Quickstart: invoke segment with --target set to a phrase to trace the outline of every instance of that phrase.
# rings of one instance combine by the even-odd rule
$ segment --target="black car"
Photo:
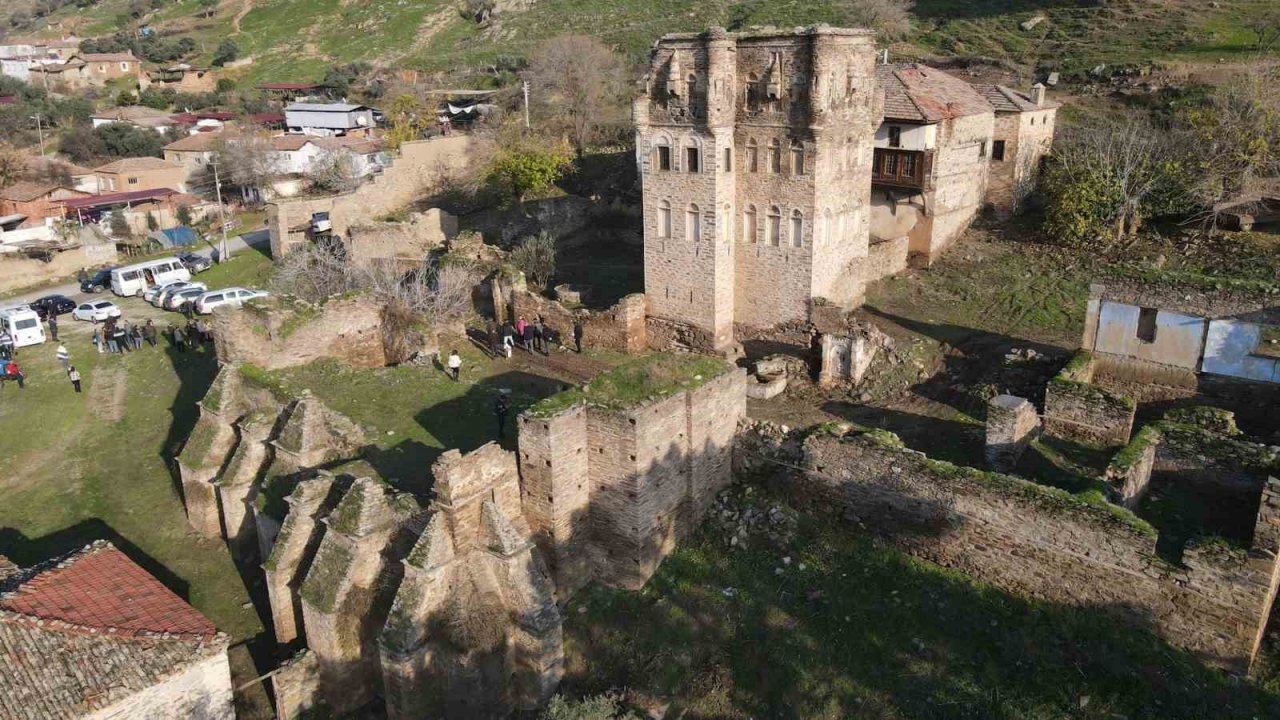
[[[37,313],[41,320],[46,320],[52,315],[62,315],[70,312],[76,307],[76,303],[65,296],[56,294],[42,297],[30,303],[29,306]]]
[[[195,274],[208,269],[212,266],[212,259],[194,253],[188,252],[177,255],[180,262],[187,268],[190,273]]]
[[[111,272],[112,268],[105,268],[98,271],[91,276],[81,279],[80,284],[80,291],[87,293],[98,293],[111,287]]]

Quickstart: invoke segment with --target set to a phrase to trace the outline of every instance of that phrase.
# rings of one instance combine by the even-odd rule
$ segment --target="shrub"
[[[526,238],[510,252],[509,261],[524,273],[528,282],[540,291],[545,291],[554,275],[557,263],[555,237],[548,232],[544,231]]]

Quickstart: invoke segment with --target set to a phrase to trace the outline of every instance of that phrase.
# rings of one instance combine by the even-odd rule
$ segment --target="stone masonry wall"
[[[296,366],[324,357],[332,357],[358,367],[380,367],[386,364],[381,305],[366,296],[330,300],[319,306],[278,298],[258,305],[250,304],[237,311],[216,311],[213,315],[213,328],[218,358],[224,364],[248,363],[264,369],[275,369]]]
[[[1057,378],[1047,384],[1044,413],[1045,431],[1054,436],[1105,445],[1124,445],[1129,441],[1137,405],[1131,399],[1117,394],[1096,385]]]
[[[192,665],[181,673],[132,695],[122,701],[92,713],[81,716],[82,720],[133,720],[137,718],[199,718],[203,720],[234,720],[235,714],[228,655],[225,649],[200,662]]]
[[[380,261],[400,262],[410,266],[418,266],[431,251],[442,247],[459,232],[457,217],[437,208],[431,208],[421,213],[412,213],[404,222],[386,222],[354,225],[350,227],[345,243],[350,261],[361,266]]]
[[[1012,472],[1026,447],[1040,428],[1040,422],[1034,406],[1028,400],[1010,395],[998,395],[988,403],[986,423],[986,451],[985,456],[988,467],[1000,472]]]
[[[569,347],[573,347],[573,328],[575,316],[581,320],[583,327],[583,347],[593,349],[603,349],[635,354],[644,352],[648,346],[646,331],[646,297],[642,294],[631,294],[621,299],[617,304],[603,311],[571,311],[562,304],[527,291],[514,290],[511,294],[511,316],[517,318],[522,316],[530,321],[541,316],[545,325],[558,336],[561,343]]]
[[[641,587],[680,538],[696,528],[715,495],[731,482],[731,448],[738,421],[745,416],[745,371],[733,369],[694,388],[625,411],[576,406],[544,418],[525,413],[519,418],[521,472],[525,513],[536,538],[549,561],[562,598],[594,579],[610,585],[634,589]]]
[[[804,508],[838,517],[854,517],[907,551],[1014,591],[1023,592],[1054,602],[1118,613],[1140,624],[1151,623],[1158,634],[1199,654],[1207,661],[1241,673],[1250,667],[1260,629],[1267,619],[1278,565],[1273,547],[1264,553],[1219,553],[1210,548],[1187,550],[1186,569],[1174,569],[1155,560],[1155,532],[1141,523],[1017,478],[976,471],[936,462],[870,433],[849,438],[814,436],[804,443],[804,472],[791,476],[791,490]]]
[[[867,282],[872,282],[904,271],[908,268],[909,248],[909,236],[903,236],[870,244],[869,249],[866,276]]]
[[[1147,426],[1140,431],[1127,446],[1117,453],[1105,471],[1104,479],[1112,489],[1119,504],[1131,509],[1137,506],[1148,489],[1161,437],[1159,430],[1154,426]]]
[[[995,113],[986,113],[944,121],[939,128],[939,140],[933,166],[934,185],[931,222],[927,224],[928,234],[920,237],[913,233],[912,254],[932,262],[961,235],[982,207],[988,172],[988,158],[981,155],[981,149],[984,145],[989,153]]]
[[[469,163],[471,137],[460,133],[449,136],[402,143],[399,155],[388,168],[353,192],[329,197],[280,200],[267,205],[267,218],[273,257],[279,258],[308,239],[301,229],[309,225],[313,212],[329,212],[334,234],[345,238],[349,227],[363,225],[376,218],[401,208],[429,194],[446,176]]]

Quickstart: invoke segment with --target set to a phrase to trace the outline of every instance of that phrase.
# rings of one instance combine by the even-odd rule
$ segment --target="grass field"
[[[701,30],[714,25],[772,25],[790,27],[821,23],[850,25],[848,8],[837,0],[665,0],[541,0],[525,11],[504,13],[492,26],[482,28],[466,17],[458,3],[447,0],[225,0],[211,17],[203,17],[195,0],[179,0],[147,16],[147,22],[165,33],[190,35],[201,48],[195,62],[208,62],[221,39],[230,37],[253,62],[244,72],[246,80],[318,80],[328,66],[356,60],[465,75],[500,57],[526,57],[547,38],[566,32],[595,35],[639,64],[653,41],[666,32]],[[1223,0],[1215,4],[1188,0],[1123,0],[1099,4],[1056,0],[920,0],[915,4],[915,29],[896,49],[900,55],[930,54],[983,56],[1025,68],[1044,66],[1067,72],[1081,72],[1100,64],[1132,64],[1164,59],[1202,60],[1247,59],[1257,54],[1247,23],[1255,14],[1272,6],[1269,0]],[[53,15],[86,36],[111,34],[127,0],[104,0],[87,9],[64,8]],[[1039,13],[1048,19],[1028,31],[1019,24]]]
[[[697,718],[956,718],[1034,720],[1078,718],[1139,720],[1270,718],[1280,712],[1280,699],[1210,669],[1143,630],[1115,622],[1097,608],[1070,608],[1014,596],[878,545],[866,536],[794,514],[781,501],[737,490],[733,508],[780,509],[797,524],[793,537],[775,542],[762,533],[751,534],[745,550],[728,548],[729,533],[712,522],[670,556],[640,594],[593,587],[574,598],[567,611],[567,693],[586,694],[622,687],[649,706],[672,702]]]

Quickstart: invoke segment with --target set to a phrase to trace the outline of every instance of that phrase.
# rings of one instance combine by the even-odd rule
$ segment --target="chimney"
[[[1032,86],[1032,99],[1037,107],[1043,107],[1045,102],[1046,88],[1044,84],[1038,82]]]

